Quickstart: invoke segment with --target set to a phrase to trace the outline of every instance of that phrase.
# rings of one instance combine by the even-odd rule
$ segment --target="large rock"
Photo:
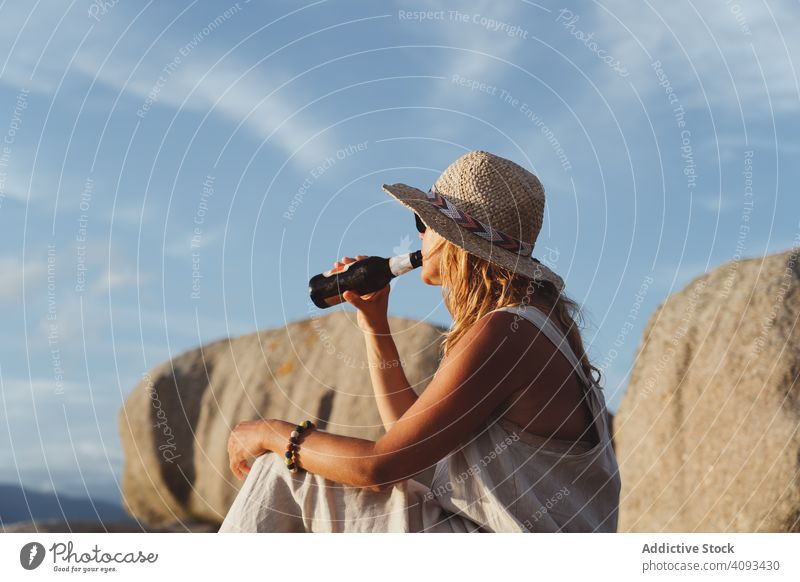
[[[176,522],[172,524],[156,527],[149,527],[134,521],[66,521],[58,519],[47,519],[24,522],[16,522],[8,525],[2,524],[2,533],[156,533],[216,533],[219,528],[217,524],[211,524],[207,522],[200,522],[196,523],[184,521]]]
[[[699,278],[659,306],[648,322],[626,394],[614,419],[616,445],[622,480],[619,531],[800,532],[800,345],[800,248],[766,257],[731,262]]]
[[[118,419],[125,461],[123,471],[123,503],[132,516],[154,527],[187,520],[220,524],[242,483],[235,479],[228,468],[227,441],[232,427],[240,421],[264,417],[299,422],[307,418],[316,419],[321,429],[345,435],[376,440],[384,431],[374,400],[363,335],[356,325],[354,311],[339,311],[290,324],[283,328],[217,341],[185,353],[147,373],[127,399]],[[393,317],[389,322],[408,379],[418,394],[428,384],[439,364],[442,329],[417,321]]]

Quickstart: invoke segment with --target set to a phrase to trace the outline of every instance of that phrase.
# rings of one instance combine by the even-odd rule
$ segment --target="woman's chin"
[[[427,285],[436,286],[440,285],[440,282],[435,278],[428,275],[423,272],[419,275],[423,283]]]

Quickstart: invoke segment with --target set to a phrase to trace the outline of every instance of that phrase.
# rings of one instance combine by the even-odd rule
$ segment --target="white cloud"
[[[131,268],[124,266],[115,266],[110,269],[107,268],[104,273],[97,277],[91,285],[90,292],[97,295],[104,295],[114,288],[128,286],[132,287],[137,285],[137,273]],[[141,283],[142,275],[139,274],[139,279]],[[145,279],[149,277],[144,276]]]
[[[108,322],[107,295],[111,289],[137,286],[137,271],[126,261],[124,256],[114,252],[110,262],[108,258],[109,248],[100,243],[87,246],[85,258],[86,274],[85,294],[76,293],[77,260],[75,248],[68,245],[50,257],[46,248],[29,247],[25,262],[16,257],[0,256],[0,270],[3,274],[0,284],[0,301],[15,301],[16,305],[25,305],[27,321],[35,325],[40,339],[45,341],[54,325],[57,329],[58,341],[66,348],[72,339],[79,343],[84,336],[88,341],[101,339],[100,332]],[[153,277],[150,272],[139,272],[138,282],[143,285]],[[53,288],[48,288],[48,260],[52,261]],[[26,295],[22,298],[22,283],[24,279]],[[83,311],[81,311],[81,299],[83,299]],[[39,341],[33,335],[31,341]]]
[[[165,66],[172,62],[195,30],[180,30],[181,21],[167,31],[155,45],[150,37],[137,38],[136,28],[125,31],[122,44],[111,50],[135,15],[118,4],[83,39],[93,22],[83,10],[71,11],[57,28],[62,13],[57,10],[38,10],[29,18],[23,9],[4,8],[0,21],[0,38],[6,39],[8,51],[15,42],[0,80],[13,87],[23,87],[50,95],[54,94],[67,68],[85,78],[88,84],[93,81],[119,92],[138,103],[131,109],[131,116],[147,100]],[[298,163],[309,165],[318,163],[338,148],[329,132],[304,145],[305,141],[325,126],[307,110],[296,114],[310,99],[291,84],[270,95],[286,76],[271,63],[269,77],[233,53],[214,66],[221,51],[213,34],[208,36],[168,75],[153,105],[205,113],[209,110],[258,139],[265,140],[288,156],[294,154]],[[236,19],[246,19],[248,8],[243,5],[241,11],[219,26],[235,26]],[[209,12],[209,20],[218,14]],[[138,52],[129,52],[133,45]]]
[[[26,204],[28,200],[28,188],[27,184],[22,184],[18,178],[16,173],[13,172],[5,175],[0,192],[3,198],[0,198],[0,208],[6,204],[6,200],[12,200],[21,204]],[[13,166],[17,158],[24,158],[26,155],[19,151],[17,147],[13,147],[10,157],[10,166]]]
[[[192,233],[187,233],[177,236],[166,242],[165,249],[165,254],[170,257],[181,260],[192,261],[192,252],[196,252],[201,249],[213,246],[221,242],[224,234],[224,228],[220,227],[217,227],[203,230],[201,236],[193,238]],[[178,229],[170,229],[174,231]]]
[[[310,99],[296,92],[291,84],[279,89],[282,74],[273,67],[269,78],[256,70],[247,71],[248,67],[230,56],[213,69],[188,65],[182,68],[175,77],[176,82],[182,87],[181,92],[188,94],[193,91],[193,99],[202,104],[203,111],[210,108],[233,124],[240,125],[254,137],[260,140],[267,140],[288,155],[293,155],[297,162],[306,165],[315,165],[334,154],[338,148],[329,131],[312,138],[326,126],[321,121],[313,118],[308,111],[298,112]]]
[[[0,256],[0,272],[2,276],[0,280],[0,300],[22,299],[23,280],[28,293],[35,289],[45,280],[46,266],[44,261],[28,259],[24,264],[18,257]]]
[[[2,377],[2,409],[7,415],[7,426],[0,436],[0,481],[16,481],[18,470],[25,485],[43,489],[55,489],[62,492],[70,485],[74,488],[84,480],[91,491],[113,479],[109,472],[109,462],[114,470],[122,464],[122,454],[115,425],[105,421],[114,416],[121,406],[124,396],[112,389],[114,382],[104,383],[94,380],[91,393],[87,384],[66,381],[62,383],[63,392],[57,393],[54,380],[44,377],[25,378]]]
[[[794,2],[782,1],[760,4],[694,3],[690,2],[642,3],[618,0],[597,4],[595,13],[603,38],[608,40],[610,54],[620,55],[624,65],[632,72],[631,78],[641,92],[663,92],[651,67],[652,61],[660,60],[683,105],[706,108],[706,95],[712,107],[739,110],[738,96],[745,117],[770,115],[770,106],[778,113],[796,111],[800,91],[793,61],[800,52],[800,42],[795,32],[800,26],[800,15]],[[741,8],[741,19],[730,10],[733,5]],[[640,42],[649,53],[650,57],[641,49]]]
[[[546,11],[516,3],[501,3],[484,0],[471,3],[467,6],[454,6],[450,3],[442,1],[426,3],[425,10],[444,11],[444,19],[429,21],[398,20],[395,25],[400,30],[416,36],[420,43],[438,45],[446,48],[408,49],[425,51],[427,61],[436,60],[435,70],[440,72],[446,79],[431,82],[426,101],[430,106],[446,107],[458,110],[475,100],[477,93],[452,82],[453,75],[495,86],[501,89],[503,78],[508,76],[517,77],[522,74],[514,65],[525,68],[529,68],[536,55],[529,50],[533,32],[530,27],[530,13],[548,15]],[[526,31],[527,39],[508,34],[502,29],[495,30],[481,24],[484,18]],[[432,135],[448,135],[453,126],[452,116],[444,116],[439,130],[425,132]],[[467,17],[467,21],[451,18],[450,11],[457,9]],[[416,3],[401,3],[402,9],[413,10],[420,8]],[[473,17],[477,17],[477,22],[473,22]]]
[[[748,149],[756,150],[757,159],[753,159],[755,165],[764,155],[768,156],[774,154],[786,156],[795,156],[800,154],[800,144],[791,135],[786,139],[780,140],[781,134],[775,135],[767,135],[763,132],[772,130],[764,127],[760,133],[756,134],[751,130],[745,140],[745,134],[733,135],[718,132],[714,139],[703,144],[706,149],[712,151],[715,155],[718,147],[720,152],[720,157],[723,161],[737,163],[744,166],[744,152]],[[770,160],[770,164],[775,163]]]
[[[734,196],[724,195],[718,196],[707,196],[697,197],[693,200],[703,209],[715,214],[730,211],[737,208],[742,208],[742,200],[738,199]]]
[[[445,51],[446,59],[443,69],[467,78],[495,82],[500,81],[505,75],[518,72],[512,67],[501,62],[506,60],[523,67],[531,62],[530,54],[527,50],[533,32],[528,25],[533,19],[523,17],[523,14],[537,13],[537,8],[516,3],[500,3],[489,0],[469,3],[469,9],[460,6],[460,11],[470,18],[467,22],[450,22],[448,26],[441,26],[442,44],[464,50]],[[481,25],[483,18],[491,19],[499,24],[506,24],[510,27],[517,26],[526,33],[527,39],[505,33],[502,29],[494,30]],[[438,8],[448,10],[452,9],[452,3],[441,2]],[[525,55],[519,62],[514,58],[516,54]],[[538,14],[547,15],[546,11],[542,10]],[[486,53],[486,57],[477,53]]]
[[[425,66],[419,67],[445,78],[427,81],[423,106],[442,108],[465,114],[433,111],[433,122],[416,132],[411,129],[403,136],[423,143],[450,142],[467,150],[484,148],[492,141],[506,142],[504,155],[539,174],[549,192],[566,192],[570,189],[569,176],[562,167],[555,149],[558,144],[549,142],[541,127],[527,117],[520,104],[525,103],[531,108],[537,94],[549,94],[549,89],[536,80],[535,76],[546,78],[553,70],[543,71],[542,66],[550,66],[554,54],[535,38],[541,34],[542,21],[553,22],[556,14],[549,8],[533,3],[479,1],[458,5],[441,1],[426,3],[425,10],[443,11],[443,19],[427,21],[397,20],[395,27],[421,45],[436,45],[443,48],[408,49],[410,55],[424,54]],[[536,110],[558,140],[564,141],[563,128],[574,124],[571,112],[562,107],[552,111]],[[485,84],[492,95],[459,83],[468,81]],[[415,2],[399,2],[398,8],[411,11],[421,9]],[[521,87],[531,87],[530,91],[524,92]],[[457,10],[461,18],[451,15]],[[517,99],[516,106],[509,102]]]

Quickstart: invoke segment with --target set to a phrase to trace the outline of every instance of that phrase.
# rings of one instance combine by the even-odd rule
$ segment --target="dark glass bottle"
[[[390,280],[422,265],[422,251],[416,251],[387,258],[376,256],[371,256],[316,275],[309,280],[309,292],[312,302],[318,307],[324,309],[346,301],[341,295],[348,290],[352,290],[360,295],[364,295],[381,289],[389,284]]]

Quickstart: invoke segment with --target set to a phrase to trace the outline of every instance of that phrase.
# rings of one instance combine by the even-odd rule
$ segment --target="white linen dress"
[[[497,309],[511,311],[540,328],[570,362],[588,393],[587,399],[600,440],[597,444],[549,439],[527,432],[524,427],[493,414],[467,443],[438,461],[430,487],[414,479],[407,479],[379,492],[335,482],[305,471],[291,473],[286,469],[282,454],[269,452],[256,458],[219,531],[236,532],[615,532],[617,527],[620,485],[619,469],[611,441],[606,405],[602,389],[584,373],[566,338],[544,313],[531,306],[514,306]]]

